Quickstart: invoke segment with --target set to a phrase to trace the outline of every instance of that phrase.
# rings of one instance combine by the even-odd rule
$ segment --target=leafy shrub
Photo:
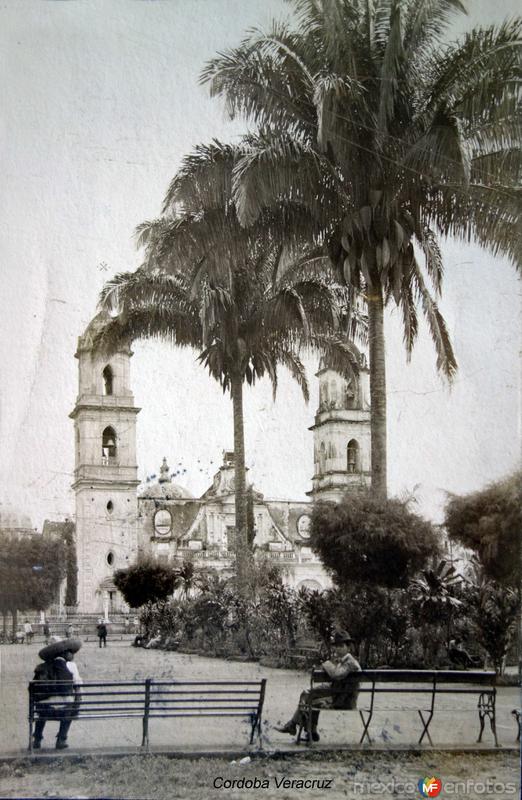
[[[407,509],[407,503],[396,499],[387,500],[378,498],[366,491],[348,495],[338,504],[322,502],[315,505],[312,515],[312,528],[311,545],[331,574],[336,585],[342,587],[355,583],[392,588],[406,586],[410,578],[427,565],[428,560],[439,553],[439,541],[432,524]]]

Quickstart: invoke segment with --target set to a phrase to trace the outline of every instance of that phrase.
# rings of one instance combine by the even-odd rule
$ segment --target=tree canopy
[[[386,494],[386,395],[383,308],[388,301],[397,304],[401,313],[408,356],[418,334],[418,307],[425,317],[436,349],[438,369],[450,379],[456,370],[456,360],[438,302],[444,269],[439,237],[447,235],[482,244],[495,254],[504,254],[520,268],[522,257],[520,226],[521,194],[520,102],[521,20],[473,30],[456,42],[444,42],[453,13],[466,13],[462,1],[382,0],[367,3],[354,0],[292,0],[294,15],[291,22],[274,22],[268,32],[250,31],[244,41],[214,58],[205,68],[201,81],[209,83],[211,94],[221,96],[231,117],[245,117],[252,131],[247,138],[247,149],[234,168],[233,195],[242,224],[249,225],[285,200],[307,209],[309,238],[326,244],[332,263],[349,287],[362,292],[368,304],[372,417],[372,486],[377,493]]]
[[[494,483],[483,490],[466,495],[452,497],[447,504],[445,524],[449,535],[453,540],[475,551],[483,565],[486,575],[505,584],[518,585],[520,578],[520,551],[522,530],[520,506],[522,473],[518,472],[502,480]]]
[[[147,603],[165,600],[175,591],[178,574],[172,567],[161,564],[151,560],[142,560],[126,569],[116,571],[113,576],[114,584],[122,594],[127,604],[132,608],[138,608]]]
[[[246,485],[243,410],[243,387],[267,375],[276,393],[279,367],[286,367],[308,400],[308,385],[300,354],[303,347],[315,348],[328,355],[330,364],[349,373],[357,358],[352,347],[346,342],[340,324],[347,302],[347,290],[329,283],[323,273],[315,275],[309,264],[318,260],[317,248],[297,247],[295,230],[291,242],[283,225],[274,225],[275,214],[264,216],[245,230],[239,223],[232,195],[234,166],[244,149],[216,142],[198,147],[187,157],[171,183],[165,201],[163,218],[139,226],[139,241],[146,249],[145,263],[137,272],[118,275],[103,288],[102,303],[106,310],[117,310],[98,333],[98,345],[112,351],[122,342],[139,338],[159,338],[197,351],[199,360],[230,395],[233,404],[236,518],[236,569],[243,573],[248,551],[248,501]],[[279,213],[288,216],[289,208]]]
[[[331,573],[335,583],[341,587],[357,582],[377,585],[383,587],[405,587],[411,577],[425,566],[430,558],[439,552],[438,538],[433,525],[408,509],[406,503],[396,499],[385,500],[376,497],[369,492],[362,491],[346,495],[339,504],[320,502],[315,505],[312,514],[311,546]]]
[[[9,612],[16,616],[16,611],[35,610],[45,610],[57,597],[61,581],[66,576],[67,564],[66,544],[61,538],[39,534],[16,536],[0,531],[0,609],[4,612]]]

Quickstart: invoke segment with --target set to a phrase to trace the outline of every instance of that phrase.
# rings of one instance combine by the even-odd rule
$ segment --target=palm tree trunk
[[[243,412],[243,383],[240,376],[234,376],[231,380],[231,391],[233,407],[235,484],[235,536],[236,568],[239,594],[244,597],[248,594],[248,559],[247,524],[247,502]]]
[[[384,327],[384,308],[382,287],[380,283],[369,287],[368,298],[370,377],[371,415],[371,469],[372,473],[371,486],[375,495],[385,499],[387,495],[387,446],[386,423],[386,377]]]

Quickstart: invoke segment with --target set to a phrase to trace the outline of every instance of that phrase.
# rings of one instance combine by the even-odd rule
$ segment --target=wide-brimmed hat
[[[39,657],[44,661],[53,659],[67,651],[75,653],[81,648],[82,642],[78,639],[69,638],[53,642],[40,650],[39,653]]]
[[[331,639],[331,643],[334,644],[353,643],[353,639],[347,631],[343,629],[337,629],[334,633]]]

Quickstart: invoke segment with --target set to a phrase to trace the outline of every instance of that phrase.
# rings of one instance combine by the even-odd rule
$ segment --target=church
[[[95,350],[92,340],[101,320],[96,316],[79,339],[76,355],[79,373],[78,394],[72,414],[75,436],[75,467],[73,489],[75,493],[78,576],[78,612],[108,615],[128,610],[112,580],[113,571],[127,567],[143,556],[174,565],[190,559],[202,567],[231,571],[235,530],[234,495],[234,453],[225,451],[222,464],[208,489],[198,499],[183,487],[172,482],[167,457],[163,459],[157,483],[147,483],[140,492],[136,451],[136,428],[139,409],[134,405],[130,367],[132,351],[126,346],[108,358]],[[369,484],[371,450],[369,376],[365,356],[360,353],[358,373],[349,381],[323,364],[316,375],[319,381],[319,404],[311,430],[314,450],[314,473],[308,502],[266,499],[258,489],[249,485],[250,514],[253,519],[255,556],[268,558],[281,566],[284,579],[291,587],[327,588],[331,583],[319,560],[309,546],[311,504],[317,500],[337,501],[349,489]]]

